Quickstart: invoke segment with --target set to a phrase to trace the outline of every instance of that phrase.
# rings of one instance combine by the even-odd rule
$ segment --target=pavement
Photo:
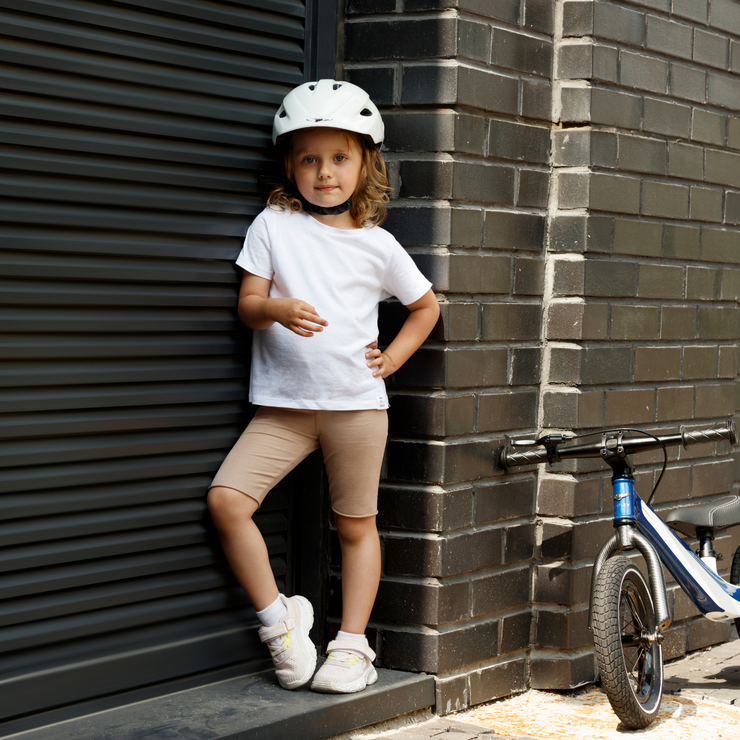
[[[436,717],[427,712],[336,736],[331,740],[495,740],[624,740],[626,734],[631,734],[619,721],[612,711],[605,694],[595,685],[571,691],[554,692],[534,691],[486,704],[444,717]],[[708,735],[725,740],[738,740],[740,736],[740,640],[733,630],[733,640],[696,652],[664,665],[664,694],[659,716],[647,729],[639,731],[640,735],[653,740],[693,740]]]

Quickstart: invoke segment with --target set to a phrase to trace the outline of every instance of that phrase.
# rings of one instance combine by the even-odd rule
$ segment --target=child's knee
[[[207,506],[212,519],[216,521],[232,516],[236,508],[246,503],[242,500],[247,498],[244,494],[233,489],[222,487],[214,487],[209,490],[207,497]]]
[[[355,542],[360,541],[368,537],[377,537],[376,516],[362,517],[350,517],[339,515],[335,513],[334,517],[340,539],[347,542]]]

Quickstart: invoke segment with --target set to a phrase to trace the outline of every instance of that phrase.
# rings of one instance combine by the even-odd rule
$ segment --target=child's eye
[[[340,162],[345,160],[348,158],[344,155],[336,155],[334,160]]]
[[[311,164],[315,162],[316,160],[315,158],[311,156],[306,156],[303,161],[308,164]]]

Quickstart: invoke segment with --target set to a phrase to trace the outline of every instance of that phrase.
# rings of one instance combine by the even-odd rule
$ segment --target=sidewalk
[[[589,738],[595,740],[625,737],[626,730],[613,713],[606,697],[598,688],[591,686],[568,692],[550,692],[534,691],[444,717],[409,717],[406,722],[418,722],[405,727],[375,726],[337,736],[331,740],[536,740]],[[703,650],[664,665],[664,695],[660,715],[650,727],[640,732],[640,736],[656,740],[680,740],[701,737],[710,730],[712,737],[736,740],[740,735],[740,640],[733,631],[734,640]]]

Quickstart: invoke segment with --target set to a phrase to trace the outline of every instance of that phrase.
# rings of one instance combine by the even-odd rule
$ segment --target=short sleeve
[[[257,217],[250,226],[246,235],[243,247],[236,261],[237,265],[246,271],[260,277],[272,280],[274,272],[270,245],[271,243],[269,228],[269,214],[264,210]]]
[[[397,297],[405,306],[409,305],[423,297],[432,286],[431,282],[423,275],[410,256],[396,240],[392,239],[393,243],[391,251],[391,256],[383,278],[383,289],[389,295]]]

